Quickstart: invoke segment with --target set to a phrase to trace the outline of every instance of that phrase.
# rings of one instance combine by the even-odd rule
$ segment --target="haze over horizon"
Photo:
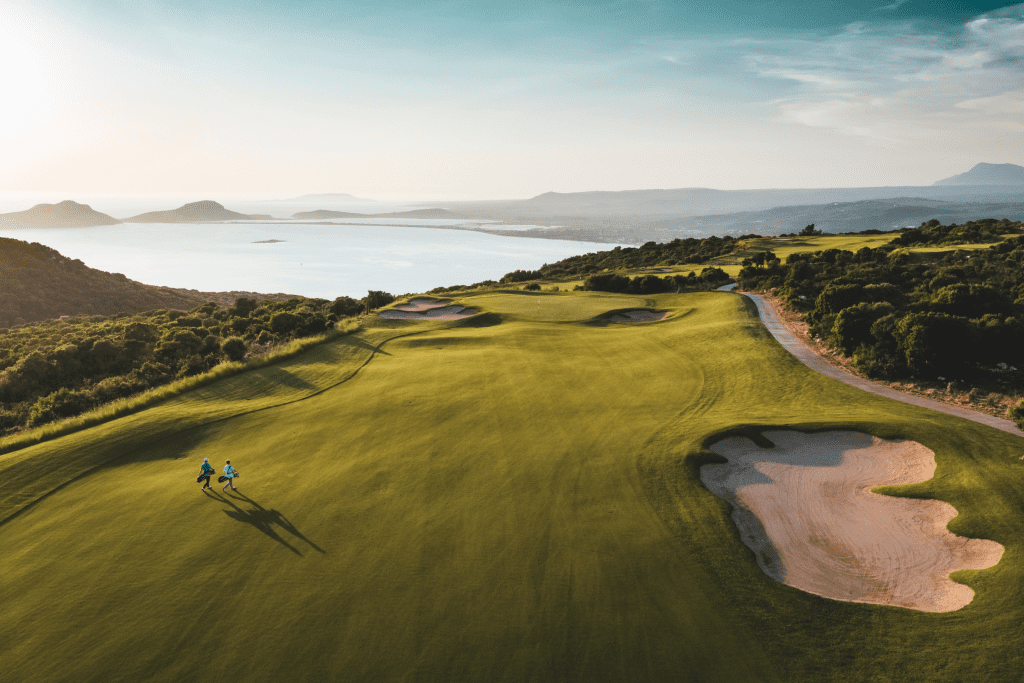
[[[379,200],[523,198],[547,192],[697,187],[729,189],[926,185],[969,169],[979,162],[1024,164],[1024,5],[974,1],[950,7],[912,0],[824,3],[734,1],[725,5],[647,0],[569,3],[529,2],[499,6],[478,2],[330,3],[156,1],[6,0],[0,7],[0,60],[5,100],[18,104],[0,111],[0,193],[52,200],[101,195],[274,199],[335,191]]]

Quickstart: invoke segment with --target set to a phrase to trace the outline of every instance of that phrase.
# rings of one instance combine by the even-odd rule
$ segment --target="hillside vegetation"
[[[982,381],[1008,395],[1024,392],[1024,277],[1024,236],[1000,237],[1024,232],[1024,223],[990,221],[960,226],[927,225],[901,233],[888,244],[851,251],[835,249],[788,254],[784,265],[771,250],[749,260],[738,276],[741,287],[751,290],[773,290],[793,309],[804,312],[813,333],[850,357],[870,377],[889,379],[913,377],[947,381]],[[911,253],[906,246],[948,245],[958,240],[996,244],[988,248]],[[1019,407],[1011,415],[1024,424],[1024,415]]]
[[[86,266],[80,260],[67,258],[55,250],[40,244],[0,237],[0,328],[17,326],[67,316],[132,314],[158,309],[189,310],[208,301],[228,308],[237,298],[250,298],[260,301],[284,301],[296,297],[283,293],[268,294],[242,291],[212,292],[148,285],[133,281],[118,273],[110,273]]]
[[[162,308],[191,309],[203,302],[203,298],[186,295],[179,291],[142,284],[128,279],[123,275],[90,268],[79,260],[66,258],[55,250],[40,244],[0,237],[0,327],[8,327],[38,320],[58,318],[67,315],[133,313]]]
[[[0,436],[77,415],[114,401],[178,380],[206,373],[220,364],[265,355],[289,341],[320,335],[333,328],[339,320],[390,302],[394,297],[377,291],[362,302],[345,297],[334,300],[295,298],[282,302],[261,302],[241,297],[227,310],[210,301],[188,312],[162,309],[134,315],[98,316],[70,319],[0,331]]]
[[[226,379],[129,416],[0,457],[0,637],[0,672],[16,681],[300,681],[346,680],[825,681],[1017,681],[1023,662],[1014,634],[1023,616],[1021,439],[989,428],[873,396],[815,374],[774,343],[746,298],[717,292],[637,296],[583,292],[481,293],[458,299],[481,314],[451,323],[365,319],[365,329],[278,364]],[[978,593],[968,608],[939,614],[829,600],[787,587],[765,576],[737,535],[728,506],[700,485],[698,467],[717,458],[706,447],[723,435],[781,426],[812,430],[842,427],[920,441],[937,453],[936,477],[900,493],[949,501],[959,510],[952,530],[1004,543],[1007,553],[994,569],[956,575]],[[202,494],[194,479],[204,457],[220,468],[228,458],[243,473],[237,492]],[[639,308],[667,311],[666,321],[644,325],[609,324],[608,312]]]

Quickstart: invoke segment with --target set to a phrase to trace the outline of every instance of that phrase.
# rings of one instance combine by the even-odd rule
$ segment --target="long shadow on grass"
[[[325,554],[325,551],[307,538],[279,511],[265,509],[258,502],[235,490],[234,495],[243,500],[248,507],[244,508],[227,495],[212,493],[211,496],[228,504],[232,509],[223,511],[230,517],[238,521],[252,525],[267,536],[283,545],[297,555],[302,556],[301,552],[293,546],[274,529],[275,525],[296,538],[300,539],[320,553]]]

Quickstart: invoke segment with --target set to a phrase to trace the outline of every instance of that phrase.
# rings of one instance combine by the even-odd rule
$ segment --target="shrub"
[[[276,314],[271,318],[270,325],[270,329],[276,334],[282,337],[287,337],[299,326],[302,320],[298,315],[288,312],[281,312]]]
[[[92,406],[89,397],[83,392],[73,391],[63,387],[52,393],[39,399],[32,407],[29,414],[29,425],[34,426],[66,417],[72,417],[88,410]]]
[[[229,310],[231,316],[244,318],[248,316],[259,307],[259,303],[254,299],[242,297],[236,299],[235,305]]]
[[[232,337],[225,340],[221,345],[221,350],[228,359],[235,362],[243,360],[247,351],[245,343],[240,337]]]
[[[1024,430],[1024,404],[1019,404],[1008,409],[1009,418],[1014,421],[1018,428]]]
[[[123,334],[123,339],[144,342],[155,342],[159,337],[158,328],[154,325],[138,322],[133,322],[125,327]]]

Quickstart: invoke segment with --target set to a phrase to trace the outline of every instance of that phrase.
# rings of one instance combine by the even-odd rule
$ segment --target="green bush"
[[[246,354],[247,350],[245,342],[240,337],[232,337],[225,340],[221,346],[221,349],[225,356],[231,361],[237,362],[243,360]]]
[[[1024,404],[1020,404],[1010,408],[1008,412],[1010,419],[1014,421],[1018,428],[1024,430]]]
[[[364,308],[364,303],[344,296],[336,298],[330,305],[329,312],[333,314],[339,318],[344,317],[352,317],[360,314]]]
[[[298,315],[288,312],[281,312],[274,315],[270,321],[270,329],[277,335],[281,337],[288,337],[301,324],[302,320]]]
[[[70,390],[62,387],[55,392],[39,399],[32,407],[29,414],[29,425],[34,426],[62,418],[71,417],[82,413],[92,407],[89,396],[84,392]]]

